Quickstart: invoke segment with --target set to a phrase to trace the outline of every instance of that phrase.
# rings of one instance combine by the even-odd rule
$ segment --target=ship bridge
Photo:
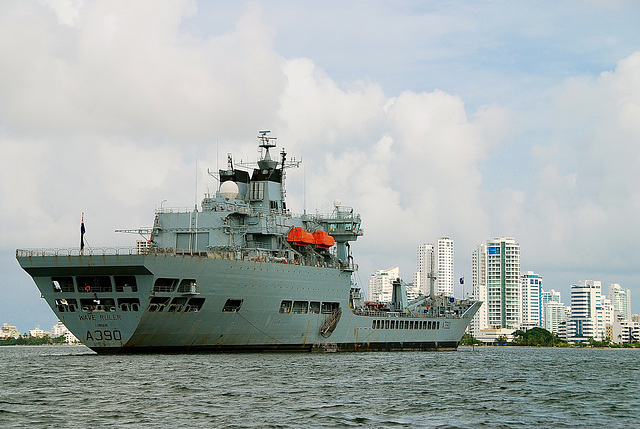
[[[337,256],[340,260],[347,261],[351,259],[348,242],[357,240],[358,236],[363,236],[364,232],[361,228],[361,219],[360,214],[354,213],[353,207],[342,206],[340,200],[334,200],[334,211],[330,214],[318,214],[311,216],[312,220],[321,225],[335,240],[337,247]]]

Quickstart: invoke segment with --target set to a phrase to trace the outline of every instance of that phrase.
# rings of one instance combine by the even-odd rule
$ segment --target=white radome
[[[225,181],[220,187],[220,191],[219,191],[221,196],[228,199],[235,199],[239,192],[239,188],[237,184],[233,181]]]

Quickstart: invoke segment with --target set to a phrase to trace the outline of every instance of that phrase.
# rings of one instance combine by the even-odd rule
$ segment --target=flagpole
[[[84,212],[82,212],[81,222],[80,233],[81,231],[80,248],[80,252],[81,256],[83,254],[84,246],[84,236],[85,232],[84,219]]]

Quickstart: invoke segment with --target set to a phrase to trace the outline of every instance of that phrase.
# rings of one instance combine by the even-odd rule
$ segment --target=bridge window
[[[56,306],[59,312],[75,312],[77,309],[77,301],[74,299],[57,299],[55,300]]]
[[[173,292],[175,289],[179,279],[165,278],[157,278],[154,284],[153,292]]]
[[[116,292],[137,292],[137,284],[135,276],[114,276],[115,288]]]
[[[75,292],[73,278],[71,277],[52,277],[52,284],[54,292]]]
[[[195,279],[183,279],[180,283],[178,290],[179,293],[195,293],[197,284]]]
[[[79,292],[92,293],[108,292],[112,292],[112,288],[111,279],[109,276],[78,276],[77,279],[78,284]]]

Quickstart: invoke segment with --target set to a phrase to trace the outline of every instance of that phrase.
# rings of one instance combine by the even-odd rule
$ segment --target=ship
[[[408,301],[405,285],[400,278],[394,280],[391,303],[366,302],[354,275],[358,270],[349,245],[364,234],[359,213],[335,200],[332,213],[293,214],[285,202],[285,170],[299,166],[301,161],[288,158],[284,148],[274,160],[271,151],[277,146],[269,131],[259,131],[259,158],[255,163],[235,162],[229,153],[226,167],[210,174],[219,181],[215,195],[205,193],[200,205],[192,209],[156,208],[152,226],[115,232],[139,234],[135,247],[88,248],[84,246],[84,216],[81,225],[81,248],[16,249],[16,258],[20,265],[33,279],[41,294],[61,322],[85,345],[99,354],[121,353],[323,351],[456,350],[481,301],[436,295],[432,275],[429,293]]]

